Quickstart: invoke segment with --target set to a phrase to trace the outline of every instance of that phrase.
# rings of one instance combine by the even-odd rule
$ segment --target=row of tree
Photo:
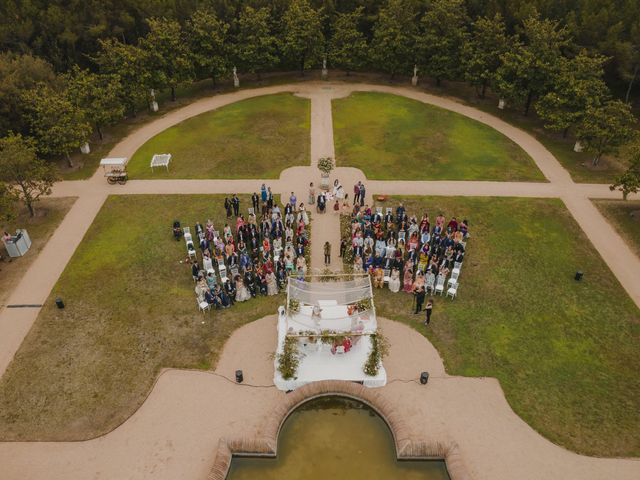
[[[614,153],[633,137],[635,120],[627,103],[613,98],[603,77],[608,58],[577,46],[568,27],[535,14],[525,18],[513,34],[501,14],[472,19],[464,0],[432,0],[424,10],[414,0],[389,0],[378,10],[373,24],[363,5],[342,13],[334,13],[328,30],[325,11],[314,7],[306,0],[290,0],[278,19],[269,7],[255,8],[245,5],[231,24],[223,20],[210,8],[199,9],[181,22],[171,18],[149,18],[145,34],[134,44],[116,38],[98,39],[98,49],[91,59],[96,69],[82,69],[76,65],[58,76],[46,61],[29,55],[1,54],[0,59],[0,133],[21,141],[43,158],[68,157],[96,131],[102,138],[102,127],[119,121],[125,114],[135,115],[137,109],[153,100],[152,91],[169,89],[174,100],[178,85],[198,79],[227,77],[235,64],[239,72],[259,75],[280,65],[296,65],[301,73],[327,58],[331,66],[347,70],[372,69],[395,75],[408,75],[415,67],[438,83],[448,80],[465,80],[476,87],[479,97],[490,87],[511,106],[528,114],[533,106],[547,128],[567,134],[570,129],[598,163],[603,154]]]
[[[100,40],[116,38],[126,44],[137,44],[149,31],[148,19],[154,17],[175,20],[184,27],[197,9],[213,11],[221,22],[230,25],[231,33],[236,33],[241,12],[248,6],[258,10],[266,7],[274,20],[272,30],[277,38],[284,38],[284,16],[293,0],[164,0],[160,1],[138,0],[6,0],[0,3],[0,50],[23,54],[28,53],[45,59],[55,67],[56,71],[67,71],[74,65],[92,67],[91,60],[100,49]],[[607,78],[613,81],[630,82],[637,73],[640,60],[640,3],[635,0],[464,0],[470,24],[483,17],[492,18],[498,13],[503,17],[509,34],[517,33],[524,20],[537,13],[543,18],[557,21],[568,28],[577,45],[612,59],[607,66]],[[341,14],[353,12],[359,7],[363,7],[363,18],[359,25],[367,40],[371,39],[382,9],[389,7],[387,0],[310,0],[312,8],[322,11],[322,28],[325,36],[329,36]],[[431,8],[432,0],[405,0],[405,10],[420,17]]]

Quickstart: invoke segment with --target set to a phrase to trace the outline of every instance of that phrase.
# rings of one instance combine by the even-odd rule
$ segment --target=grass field
[[[357,92],[346,98],[333,101],[334,135],[338,165],[361,168],[369,179],[392,180],[481,180],[544,181],[544,177],[532,160],[519,146],[492,128],[453,112],[399,96],[381,93]]]
[[[222,311],[198,313],[190,267],[179,262],[186,256],[185,243],[173,240],[171,229],[174,218],[191,227],[199,220],[204,224],[209,217],[221,231],[225,221],[223,196],[192,195],[178,196],[110,196],[109,197],[53,290],[50,298],[0,382],[0,437],[4,440],[74,440],[91,438],[112,430],[132,414],[143,402],[161,368],[172,367],[207,369],[214,366],[223,345],[230,333],[243,324],[276,312],[283,297],[259,297]],[[52,298],[61,296],[67,305],[64,310],[55,309]],[[243,211],[250,204],[249,197],[240,197]]]
[[[134,155],[129,163],[128,170],[131,178],[277,178],[282,170],[291,166],[308,164],[310,153],[310,101],[291,94],[283,93],[244,100],[186,120],[162,132],[145,143]],[[168,173],[162,168],[152,172],[149,166],[151,158],[155,153],[172,153],[172,158]]]
[[[16,228],[26,229],[32,241],[32,246],[26,255],[18,258],[10,259],[6,254],[5,248],[1,245],[3,259],[0,263],[0,308],[4,306],[13,288],[36,258],[76,200],[73,196],[65,198],[45,198],[35,204],[36,216],[30,217],[27,209],[23,207],[19,210],[16,220],[10,224],[2,225],[2,231],[8,231],[14,233]]]
[[[455,300],[436,297],[431,327],[422,327],[423,317],[411,314],[412,297],[405,293],[392,294],[388,289],[375,290],[376,309],[380,315],[407,323],[428,337],[442,355],[449,373],[468,376],[489,376],[498,378],[513,409],[530,425],[549,439],[571,450],[592,455],[609,456],[640,456],[640,378],[637,373],[640,367],[640,312],[627,295],[559,200],[499,198],[403,197],[408,213],[419,215],[426,209],[433,219],[438,212],[469,219],[472,236],[467,245],[468,253],[460,277],[459,297]],[[584,281],[576,282],[572,275],[579,269],[586,272]],[[389,204],[395,206],[400,199],[394,197]]]
[[[627,201],[619,200],[594,200],[594,203],[601,212],[614,227],[635,253],[640,257],[640,200],[631,200]]]

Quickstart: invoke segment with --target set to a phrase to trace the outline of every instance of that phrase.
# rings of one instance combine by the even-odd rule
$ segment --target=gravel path
[[[205,478],[219,438],[228,435],[253,435],[259,432],[270,410],[285,395],[271,387],[257,388],[238,386],[212,373],[167,370],[160,376],[146,403],[123,425],[102,438],[86,442],[34,443],[0,443],[0,461],[3,479],[97,478],[116,479]],[[393,348],[386,365],[391,379],[414,380],[422,369],[433,373],[427,388],[412,382],[392,382],[380,391],[394,400],[405,414],[417,438],[456,440],[474,479],[640,479],[640,462],[633,460],[588,458],[571,453],[545,440],[511,411],[496,379],[447,377],[437,352],[426,339],[414,331],[394,322],[382,321]],[[340,167],[332,172],[331,181],[338,178],[350,195],[355,181],[366,181],[368,194],[393,194],[546,197],[560,197],[636,304],[640,306],[640,261],[589,200],[593,198],[620,198],[605,185],[576,184],[547,149],[529,134],[490,115],[450,99],[433,96],[411,88],[313,82],[240,91],[199,100],[138,129],[113,148],[111,156],[131,156],[149,138],[184,119],[253,96],[290,91],[311,99],[311,165],[285,169],[278,180],[265,181],[285,200],[293,189],[300,201],[306,202],[309,182],[319,183],[317,158],[334,155],[330,100],[357,91],[378,91],[401,95],[466,115],[497,129],[518,144],[530,155],[549,183],[470,182],[458,181],[368,181],[358,169]],[[89,180],[62,182],[55,186],[53,195],[79,197],[42,252],[11,293],[8,304],[43,304],[108,195],[131,194],[246,193],[256,191],[263,180],[165,180],[131,181],[124,186],[107,186],[100,170]],[[236,368],[244,368],[247,384],[271,385],[273,364],[267,357],[275,344],[275,319],[268,317],[237,330],[227,344],[215,373],[230,376]],[[0,313],[0,375],[4,372],[36,318],[40,309],[4,309]],[[333,244],[331,269],[338,269],[339,218],[330,207],[325,215],[312,215],[312,268],[324,268],[322,246],[327,239]]]

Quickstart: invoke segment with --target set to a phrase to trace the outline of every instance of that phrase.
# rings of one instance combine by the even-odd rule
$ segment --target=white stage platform
[[[348,352],[331,354],[331,345],[323,344],[319,339],[314,343],[310,343],[307,337],[299,337],[299,348],[300,358],[296,378],[288,380],[283,379],[278,370],[278,362],[274,359],[274,382],[277,388],[284,391],[293,390],[311,382],[325,380],[341,380],[359,382],[368,387],[380,387],[386,385],[386,372],[381,365],[377,376],[369,376],[364,373],[363,368],[367,360],[371,345],[371,339],[368,335],[353,336],[353,345]],[[286,333],[293,325],[291,320],[287,321],[284,309],[281,309],[278,321],[278,346],[277,353],[281,353]],[[327,318],[322,318],[320,329],[343,330],[335,326],[335,321],[342,322],[339,318],[331,318],[331,308]],[[305,321],[298,331],[311,330]],[[346,331],[350,330],[350,322],[347,318]],[[335,309],[343,308],[346,314],[345,307],[335,305]],[[323,314],[328,307],[323,307]],[[375,319],[370,321],[375,325]],[[375,329],[366,333],[373,333]]]

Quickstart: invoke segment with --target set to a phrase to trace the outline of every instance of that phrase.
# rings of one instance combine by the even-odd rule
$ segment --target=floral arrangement
[[[277,355],[278,369],[284,380],[290,380],[296,378],[297,369],[299,365],[298,338],[290,336],[285,337],[283,353]]]
[[[367,297],[356,302],[356,307],[358,311],[359,312],[363,312],[371,309],[372,307],[372,302],[371,298]]]
[[[319,170],[325,174],[329,174],[334,168],[333,159],[330,157],[323,157],[318,160],[318,166]]]
[[[288,309],[290,313],[296,313],[300,311],[300,302],[296,299],[289,299]]]
[[[389,347],[387,339],[384,336],[380,330],[370,336],[371,340],[371,350],[363,368],[364,373],[369,376],[376,376],[378,373],[383,359],[388,353]]]

